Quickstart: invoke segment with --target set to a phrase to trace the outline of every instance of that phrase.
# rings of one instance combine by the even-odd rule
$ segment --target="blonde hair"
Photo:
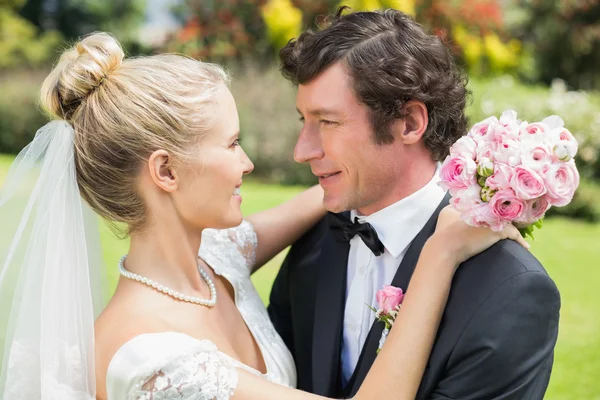
[[[58,63],[43,83],[41,91],[41,105],[51,117],[67,120],[75,129],[75,151],[77,179],[82,196],[96,212],[106,219],[127,224],[127,234],[139,229],[146,223],[146,207],[136,188],[137,177],[142,164],[154,150],[165,149],[178,161],[184,161],[197,144],[200,137],[208,132],[215,122],[213,104],[220,88],[229,83],[229,76],[220,66],[177,55],[160,55],[126,59],[120,44],[108,33],[95,33],[84,38],[61,56]]]

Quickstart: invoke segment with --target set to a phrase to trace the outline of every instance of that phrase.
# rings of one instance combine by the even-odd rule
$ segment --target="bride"
[[[311,188],[285,204],[243,219],[240,211],[242,178],[254,167],[240,146],[239,122],[235,102],[227,86],[228,77],[221,67],[170,54],[126,59],[119,43],[105,33],[92,34],[64,53],[42,86],[42,105],[53,118],[14,162],[0,197],[0,216],[10,236],[10,247],[0,249],[1,330],[5,333],[0,393],[3,399],[268,399],[309,399],[321,397],[295,390],[295,370],[292,356],[274,329],[250,279],[252,273],[304,233],[325,214],[320,187]],[[443,210],[436,229],[422,253],[396,325],[356,398],[415,398],[457,264],[505,237],[524,243],[514,227],[499,233],[465,226],[451,210]],[[95,213],[124,227],[131,238],[129,252],[119,263],[120,281],[107,306],[102,303],[98,237],[88,205]],[[27,201],[21,196],[33,173],[38,177]]]

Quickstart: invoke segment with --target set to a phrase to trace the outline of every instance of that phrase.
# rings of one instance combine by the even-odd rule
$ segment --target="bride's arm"
[[[436,241],[433,237],[425,244],[396,321],[383,347],[355,397],[356,400],[387,399],[407,400],[415,398],[445,304],[457,261],[450,257],[447,252],[436,249]],[[278,399],[295,400],[326,399],[324,397],[269,384],[261,379],[249,374],[241,373],[234,400],[273,400]]]
[[[258,245],[256,251],[256,261],[253,272],[259,268],[299,238],[326,214],[322,204],[324,190],[318,185],[303,192],[292,199],[278,206],[252,215],[246,218],[254,226],[258,239]]]
[[[510,226],[502,232],[496,233],[486,229],[468,227],[457,218],[453,211],[447,209],[442,212],[435,233],[427,242],[422,251],[397,319],[384,346],[354,399],[358,400],[383,399],[411,400],[415,398],[448,296],[453,275],[457,267],[461,262],[482,251],[502,239],[508,238],[516,240],[524,246],[528,246],[514,227]],[[241,373],[234,400],[274,400],[278,399],[299,400],[324,399],[323,397],[271,384],[258,377],[245,373]]]
[[[383,347],[355,397],[356,400],[387,399],[409,400],[415,397],[445,304],[457,261],[449,256],[447,252],[436,249],[436,240],[432,237],[426,244],[423,249],[396,321]],[[239,381],[234,400],[273,400],[277,399],[298,400],[326,399],[327,398],[271,384],[255,376],[245,373],[240,373]]]

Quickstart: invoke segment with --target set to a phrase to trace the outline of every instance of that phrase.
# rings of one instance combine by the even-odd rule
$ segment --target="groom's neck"
[[[437,167],[437,163],[429,158],[425,160],[415,160],[406,164],[398,169],[397,176],[393,185],[390,185],[389,189],[373,201],[366,205],[356,210],[358,214],[367,216],[379,211],[411,195],[426,186],[432,179]]]

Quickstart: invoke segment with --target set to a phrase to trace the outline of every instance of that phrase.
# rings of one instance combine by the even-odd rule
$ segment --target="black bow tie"
[[[359,236],[368,248],[372,251],[375,256],[380,256],[384,251],[384,246],[379,239],[376,230],[368,223],[361,223],[357,222],[358,218],[353,222],[346,216],[342,214],[329,213],[329,226],[335,238],[338,242],[349,242],[355,235]]]

